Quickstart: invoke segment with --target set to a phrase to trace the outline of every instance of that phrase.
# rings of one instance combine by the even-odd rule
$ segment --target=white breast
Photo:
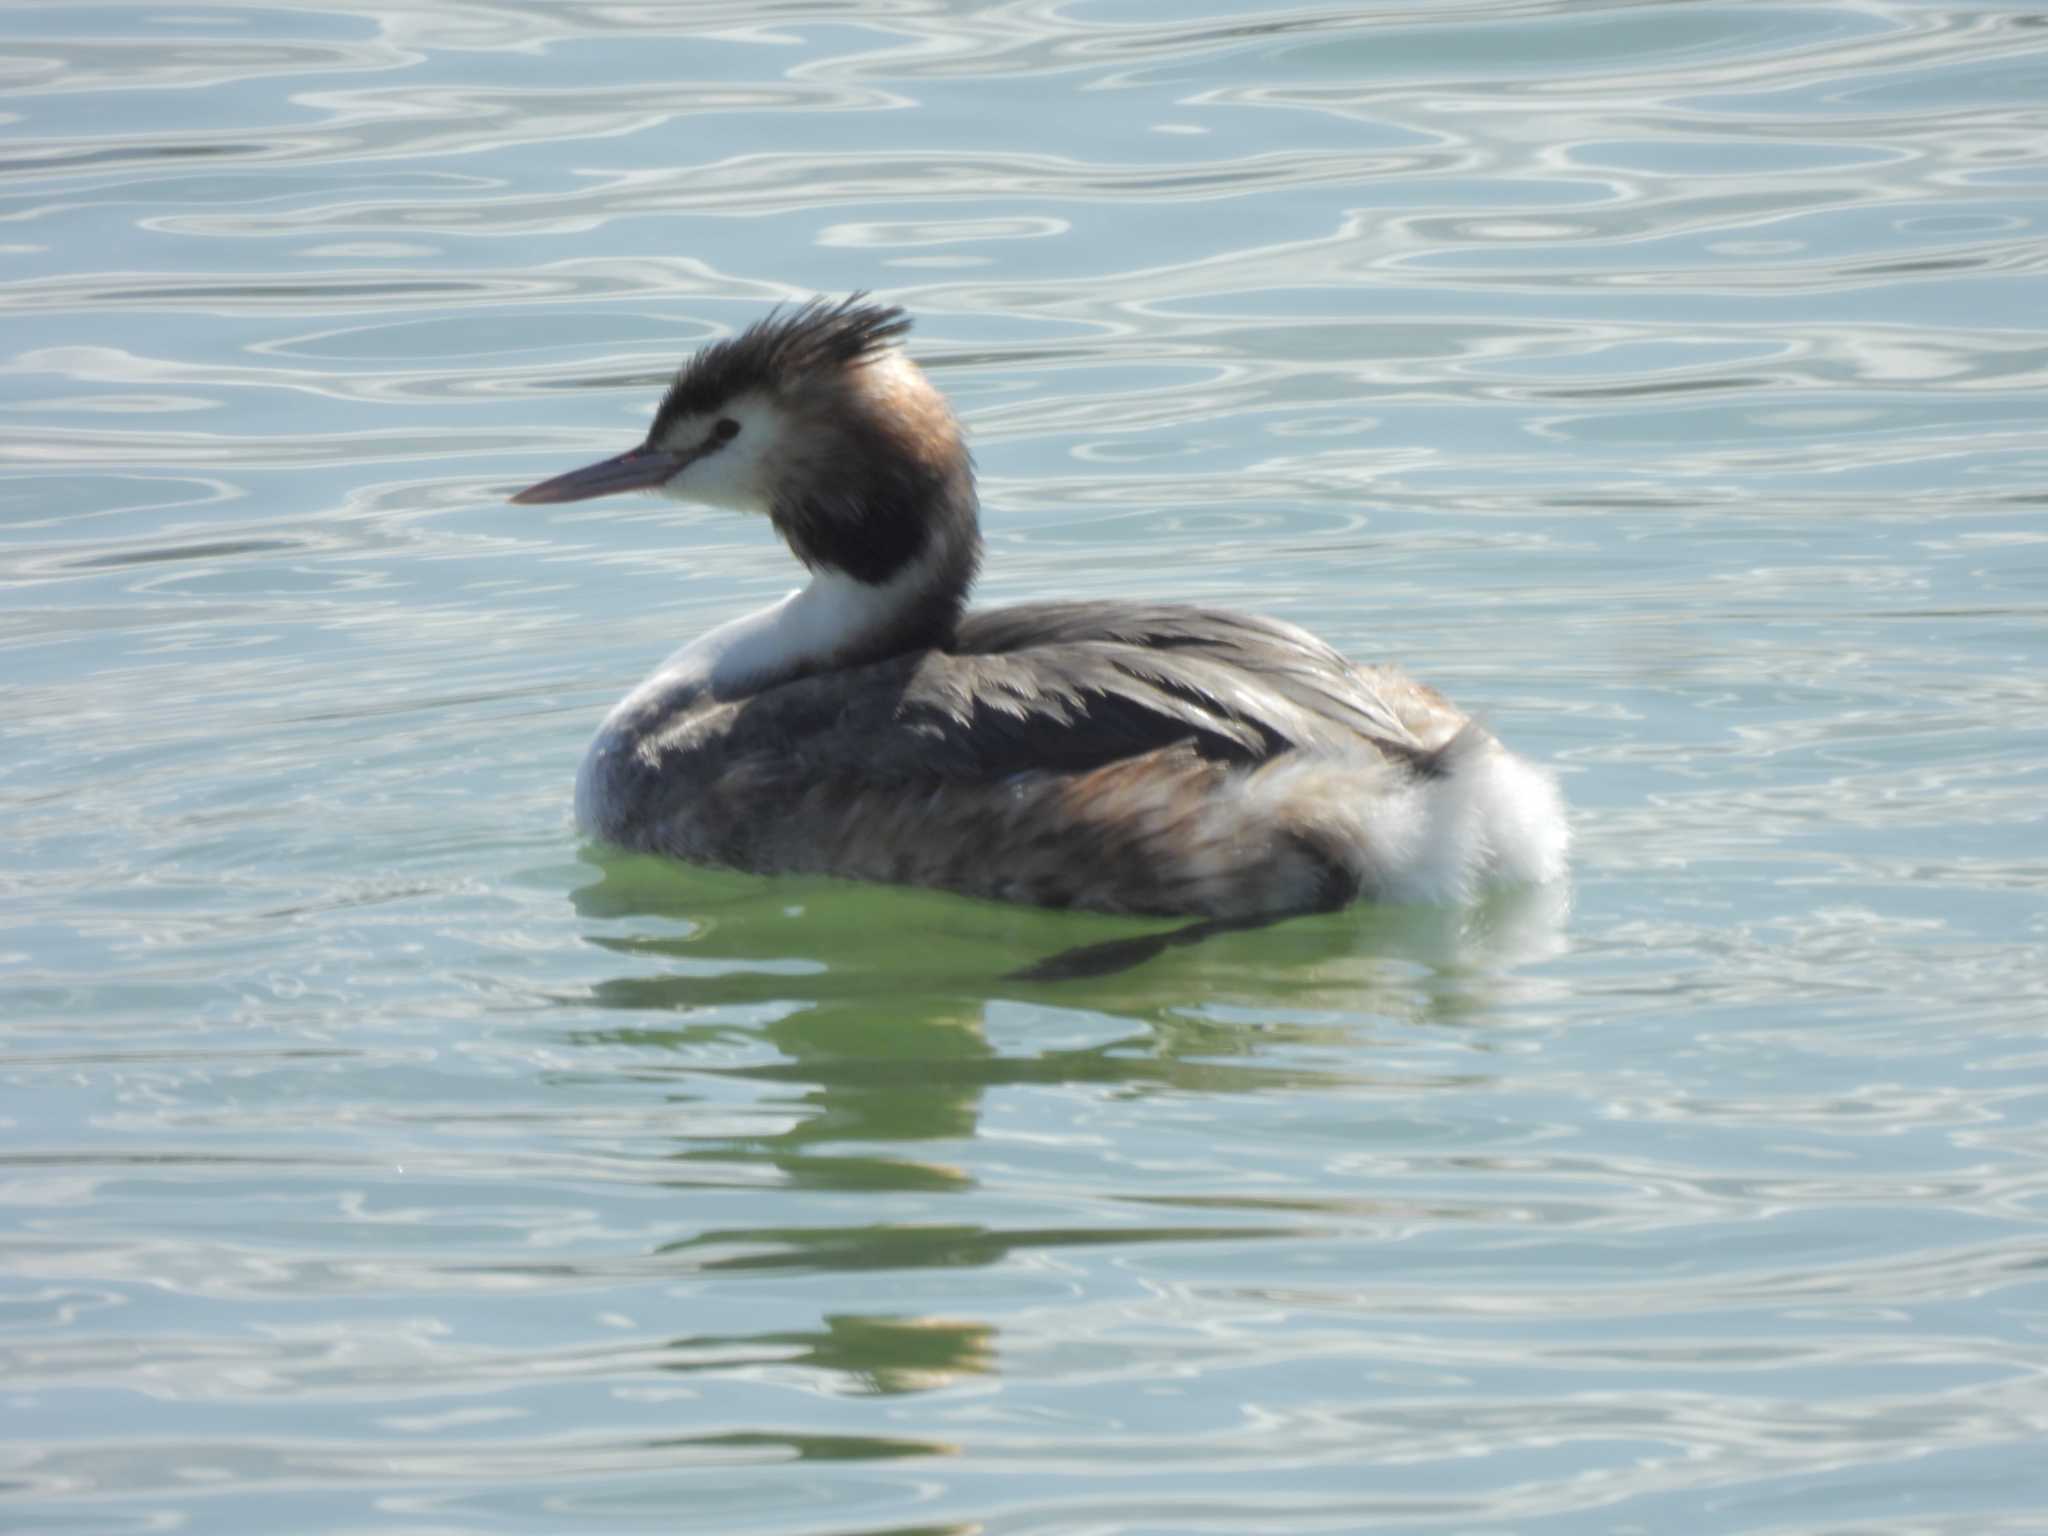
[[[693,698],[705,694],[722,699],[742,698],[777,680],[829,667],[860,639],[896,621],[907,604],[917,602],[931,582],[927,562],[920,562],[888,584],[874,587],[834,571],[819,571],[810,584],[766,608],[721,624],[678,650],[612,709],[589,749],[579,773],[576,794],[576,821],[588,832],[608,823],[602,766],[611,753],[632,750],[636,721],[686,708]]]

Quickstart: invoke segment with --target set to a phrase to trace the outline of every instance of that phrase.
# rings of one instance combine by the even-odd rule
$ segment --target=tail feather
[[[1569,826],[1553,776],[1507,750],[1477,722],[1468,722],[1434,754],[1425,812],[1433,873],[1451,899],[1470,900],[1487,884],[1546,884],[1564,876],[1570,838]]]

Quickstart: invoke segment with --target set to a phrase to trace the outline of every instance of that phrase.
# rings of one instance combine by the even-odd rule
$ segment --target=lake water
[[[744,1536],[1169,1536],[1186,1532],[1915,1533],[2048,1532],[2048,27],[2032,5],[1455,3],[1334,8],[838,0],[776,4],[64,4],[0,11],[0,1527],[36,1532],[740,1533]],[[1458,913],[1358,910],[1178,949],[1119,976],[1052,987],[1002,979],[1030,959],[1159,926],[903,892],[695,871],[582,846],[568,818],[576,762],[607,705],[682,639],[787,589],[795,569],[763,525],[652,500],[514,509],[511,489],[634,441],[675,363],[780,300],[859,287],[914,310],[917,354],[969,422],[985,482],[989,599],[1094,594],[1224,599],[1308,624],[1360,658],[1401,658],[1563,777],[1578,837],[1570,895]]]

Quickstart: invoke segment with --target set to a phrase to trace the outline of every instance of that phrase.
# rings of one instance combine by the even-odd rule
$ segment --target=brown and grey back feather
[[[1348,804],[1432,776],[1465,720],[1434,693],[1389,670],[1358,668],[1305,632],[1272,621],[1185,607],[1063,603],[1028,605],[970,615],[949,646],[798,679],[737,701],[676,696],[627,721],[605,768],[612,824],[592,829],[625,845],[760,872],[812,872],[935,886],[999,899],[1117,911],[1222,915],[1318,909],[1354,899],[1367,877]]]

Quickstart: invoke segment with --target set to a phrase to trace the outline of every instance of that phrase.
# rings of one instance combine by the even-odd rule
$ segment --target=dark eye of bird
[[[721,418],[714,425],[712,432],[713,438],[721,443],[729,441],[740,433],[740,423],[730,418]]]

